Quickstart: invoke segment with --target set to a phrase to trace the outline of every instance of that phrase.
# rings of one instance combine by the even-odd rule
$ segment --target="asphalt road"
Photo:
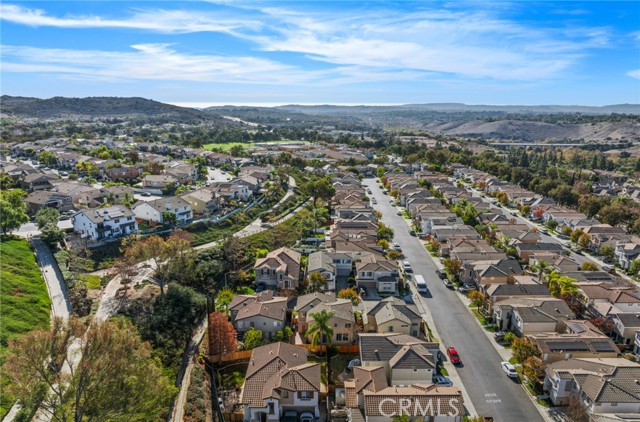
[[[383,214],[382,221],[395,231],[395,242],[399,243],[406,258],[410,263],[415,274],[423,275],[428,285],[429,293],[419,298],[430,311],[443,347],[456,347],[464,365],[457,368],[458,374],[479,416],[492,416],[499,422],[526,421],[544,421],[528,395],[519,383],[507,377],[500,368],[501,357],[496,351],[490,341],[458,297],[458,293],[447,289],[435,273],[437,267],[419,239],[410,235],[407,220],[396,214],[398,209],[390,203],[390,197],[384,194],[374,179],[364,179],[363,184],[373,192],[371,196],[378,201],[373,206]]]

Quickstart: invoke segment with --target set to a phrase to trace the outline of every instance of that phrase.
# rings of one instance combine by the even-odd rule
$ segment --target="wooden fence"
[[[212,363],[222,363],[238,361],[247,361],[251,358],[252,350],[248,350],[244,351],[241,351],[215,355],[209,355],[209,358]],[[350,354],[355,354],[359,353],[359,345],[341,345],[335,346],[341,353]],[[298,344],[297,347],[305,348],[312,353],[324,353],[327,349],[326,345],[313,346],[309,344]]]

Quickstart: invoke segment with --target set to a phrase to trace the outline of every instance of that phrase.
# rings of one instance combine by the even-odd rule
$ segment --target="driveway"
[[[478,415],[483,416],[492,416],[499,422],[524,421],[531,422],[544,420],[528,395],[520,385],[505,376],[500,367],[501,358],[482,329],[465,308],[457,293],[446,288],[435,273],[437,267],[419,239],[410,235],[408,221],[401,216],[396,215],[397,208],[389,202],[389,197],[383,194],[374,179],[364,179],[363,184],[372,191],[372,197],[377,199],[377,204],[373,207],[383,213],[382,221],[395,231],[395,241],[401,245],[406,260],[410,262],[415,274],[423,274],[428,286],[429,294],[415,297],[418,303],[428,309],[439,337],[442,351],[446,347],[455,347],[460,354],[464,365],[455,369]],[[453,368],[446,362],[447,369]]]

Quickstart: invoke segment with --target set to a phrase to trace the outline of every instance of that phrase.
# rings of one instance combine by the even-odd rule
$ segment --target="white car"
[[[502,362],[501,363],[501,367],[508,377],[513,378],[518,378],[518,374],[515,368],[511,363],[504,361]]]
[[[437,386],[449,387],[453,387],[453,383],[448,377],[441,375],[434,375],[432,379],[433,384]]]
[[[397,251],[401,251],[401,247],[398,243],[394,243],[393,245],[393,249]]]

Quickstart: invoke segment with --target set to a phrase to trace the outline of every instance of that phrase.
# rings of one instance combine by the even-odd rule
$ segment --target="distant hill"
[[[138,97],[96,97],[78,98],[56,97],[44,99],[3,95],[0,99],[0,112],[4,115],[23,117],[46,118],[95,117],[136,117],[140,116],[151,117],[169,116],[186,120],[209,119],[212,115],[193,109],[176,106]]]
[[[461,103],[428,103],[426,104],[414,104],[382,106],[372,106],[364,105],[348,106],[326,105],[285,105],[276,108],[299,113],[332,115],[351,114],[365,114],[391,112],[416,112],[421,111],[444,112],[497,112],[513,114],[543,114],[566,113],[601,114],[617,113],[622,114],[635,114],[640,115],[640,104],[623,104],[602,106],[554,105],[538,105],[534,106],[520,105],[469,105]]]

